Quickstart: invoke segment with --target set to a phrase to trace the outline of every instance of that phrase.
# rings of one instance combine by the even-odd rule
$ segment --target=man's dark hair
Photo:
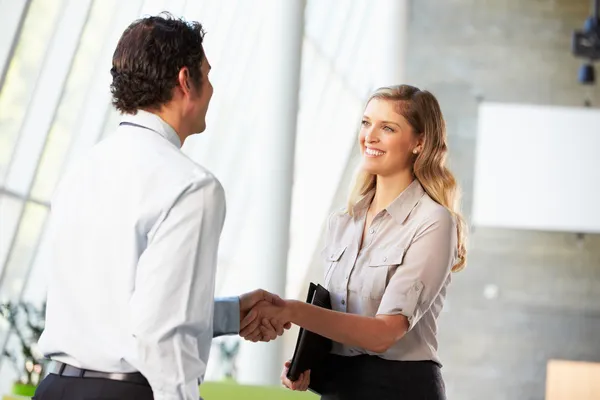
[[[178,75],[181,68],[187,67],[193,84],[198,88],[201,80],[200,66],[204,56],[203,43],[204,31],[201,24],[197,22],[187,22],[182,19],[178,19],[167,13],[161,13],[160,15],[143,18],[132,23],[124,32],[119,41],[113,56],[111,74],[113,79],[111,85],[112,103],[121,113],[135,114],[138,109],[156,109],[171,100],[173,91],[178,84]]]

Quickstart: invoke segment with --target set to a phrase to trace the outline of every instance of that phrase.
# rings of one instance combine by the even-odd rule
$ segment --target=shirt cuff
[[[415,281],[411,287],[409,288],[404,296],[400,297],[395,294],[388,296],[384,295],[376,315],[404,315],[407,319],[409,323],[408,331],[411,330],[421,317],[421,311],[419,307],[419,303],[424,287],[423,283],[419,281]]]
[[[213,337],[216,337],[229,334],[238,334],[240,329],[240,301],[238,297],[228,297],[226,298],[220,298],[215,300],[213,327]]]

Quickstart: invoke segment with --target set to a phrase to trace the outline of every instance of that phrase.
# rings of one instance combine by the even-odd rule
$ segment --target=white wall
[[[477,140],[473,219],[474,226],[480,226],[583,233],[600,233],[600,134],[600,110],[583,108],[513,104],[481,103],[479,110],[479,123]]]

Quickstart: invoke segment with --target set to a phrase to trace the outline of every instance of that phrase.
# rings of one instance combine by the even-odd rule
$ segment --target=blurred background
[[[580,67],[599,56],[600,37],[590,29],[573,43],[573,30],[581,30],[595,7],[589,0],[305,0],[0,0],[0,303],[27,304],[34,311],[43,311],[47,254],[45,226],[54,187],[72,158],[113,132],[121,116],[110,106],[110,63],[115,44],[126,26],[138,17],[163,11],[201,22],[206,30],[205,45],[215,92],[208,114],[208,131],[185,142],[184,152],[214,172],[226,189],[228,213],[221,241],[217,294],[233,296],[260,286],[290,298],[304,299],[309,281],[322,282],[322,226],[329,213],[343,206],[356,164],[358,128],[366,98],[378,86],[408,83],[433,92],[439,100],[448,126],[449,162],[463,189],[463,210],[471,227],[468,267],[454,277],[440,321],[439,346],[449,399],[600,399],[600,157],[600,111],[592,66]],[[207,375],[208,380],[232,379],[245,384],[277,385],[282,364],[293,353],[297,332],[294,328],[280,340],[267,344],[240,344],[237,336],[215,340]],[[0,320],[0,395],[22,376],[24,333],[6,318]]]

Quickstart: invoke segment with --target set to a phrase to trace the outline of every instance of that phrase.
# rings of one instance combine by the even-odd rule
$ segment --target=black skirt
[[[376,356],[363,355],[352,357],[330,355],[326,363],[319,369],[326,381],[322,395],[321,400],[446,400],[445,388],[439,365],[432,361],[394,361],[386,360]]]

